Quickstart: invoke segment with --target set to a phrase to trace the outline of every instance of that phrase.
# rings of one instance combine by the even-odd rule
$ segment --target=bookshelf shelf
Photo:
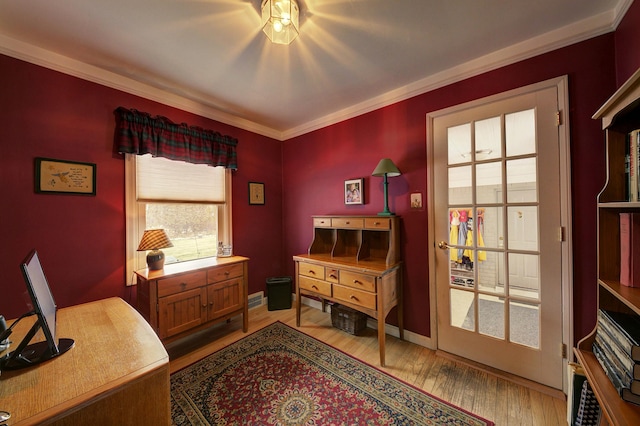
[[[614,387],[609,380],[592,352],[587,350],[576,349],[575,353],[580,363],[583,367],[587,378],[597,399],[599,400],[601,407],[607,419],[611,425],[631,425],[638,424],[640,417],[640,406],[623,401]],[[606,401],[605,405],[601,401]]]
[[[607,181],[598,198],[597,209],[598,228],[597,233],[598,273],[597,308],[640,316],[640,288],[626,287],[620,283],[621,260],[620,235],[620,213],[640,213],[640,201],[629,201],[631,185],[625,163],[629,153],[629,133],[636,129],[640,129],[640,69],[596,112],[593,118],[601,120],[605,132],[606,146]],[[611,382],[595,356],[592,347],[596,337],[596,324],[594,324],[593,331],[579,342],[574,352],[577,359],[583,367],[585,374],[598,401],[607,422],[611,425],[623,425],[640,424],[640,406],[625,401]],[[640,259],[634,259],[637,263]]]

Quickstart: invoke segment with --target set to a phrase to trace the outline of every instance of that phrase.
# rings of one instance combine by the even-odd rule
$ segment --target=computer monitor
[[[30,330],[15,350],[4,357],[0,359],[0,370],[13,370],[32,366],[48,360],[64,353],[74,346],[74,341],[70,339],[57,339],[57,307],[46,278],[36,250],[32,250],[20,266],[34,309],[22,316],[11,325],[4,337],[5,338],[12,332],[12,328],[23,318],[34,315],[38,318]],[[39,329],[44,333],[45,341],[29,344]]]

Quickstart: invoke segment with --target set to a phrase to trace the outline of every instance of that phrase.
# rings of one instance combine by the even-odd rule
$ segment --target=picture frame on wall
[[[265,194],[264,183],[258,182],[249,182],[249,192],[248,190],[249,198],[249,205],[265,205]]]
[[[364,178],[360,178],[356,179],[344,180],[344,201],[345,205],[360,205],[364,204]]]
[[[96,164],[83,162],[71,161],[37,157],[35,160],[35,193],[67,194],[96,196]]]

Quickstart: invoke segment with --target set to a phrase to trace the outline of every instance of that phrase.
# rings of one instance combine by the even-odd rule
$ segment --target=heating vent
[[[248,308],[250,309],[258,307],[263,305],[264,303],[264,292],[259,292],[248,296]]]

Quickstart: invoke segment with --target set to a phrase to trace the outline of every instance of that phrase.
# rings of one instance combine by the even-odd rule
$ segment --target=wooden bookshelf
[[[630,288],[620,284],[620,213],[640,212],[640,202],[629,202],[625,170],[625,153],[628,132],[640,128],[640,69],[596,112],[592,118],[602,120],[602,127],[605,132],[607,167],[607,181],[598,198],[597,211],[598,294],[597,307],[640,316],[640,288]],[[593,331],[579,342],[574,352],[584,371],[603,412],[605,420],[611,425],[623,425],[640,424],[640,406],[624,401],[607,376],[593,353],[592,348],[596,333],[596,324]]]

